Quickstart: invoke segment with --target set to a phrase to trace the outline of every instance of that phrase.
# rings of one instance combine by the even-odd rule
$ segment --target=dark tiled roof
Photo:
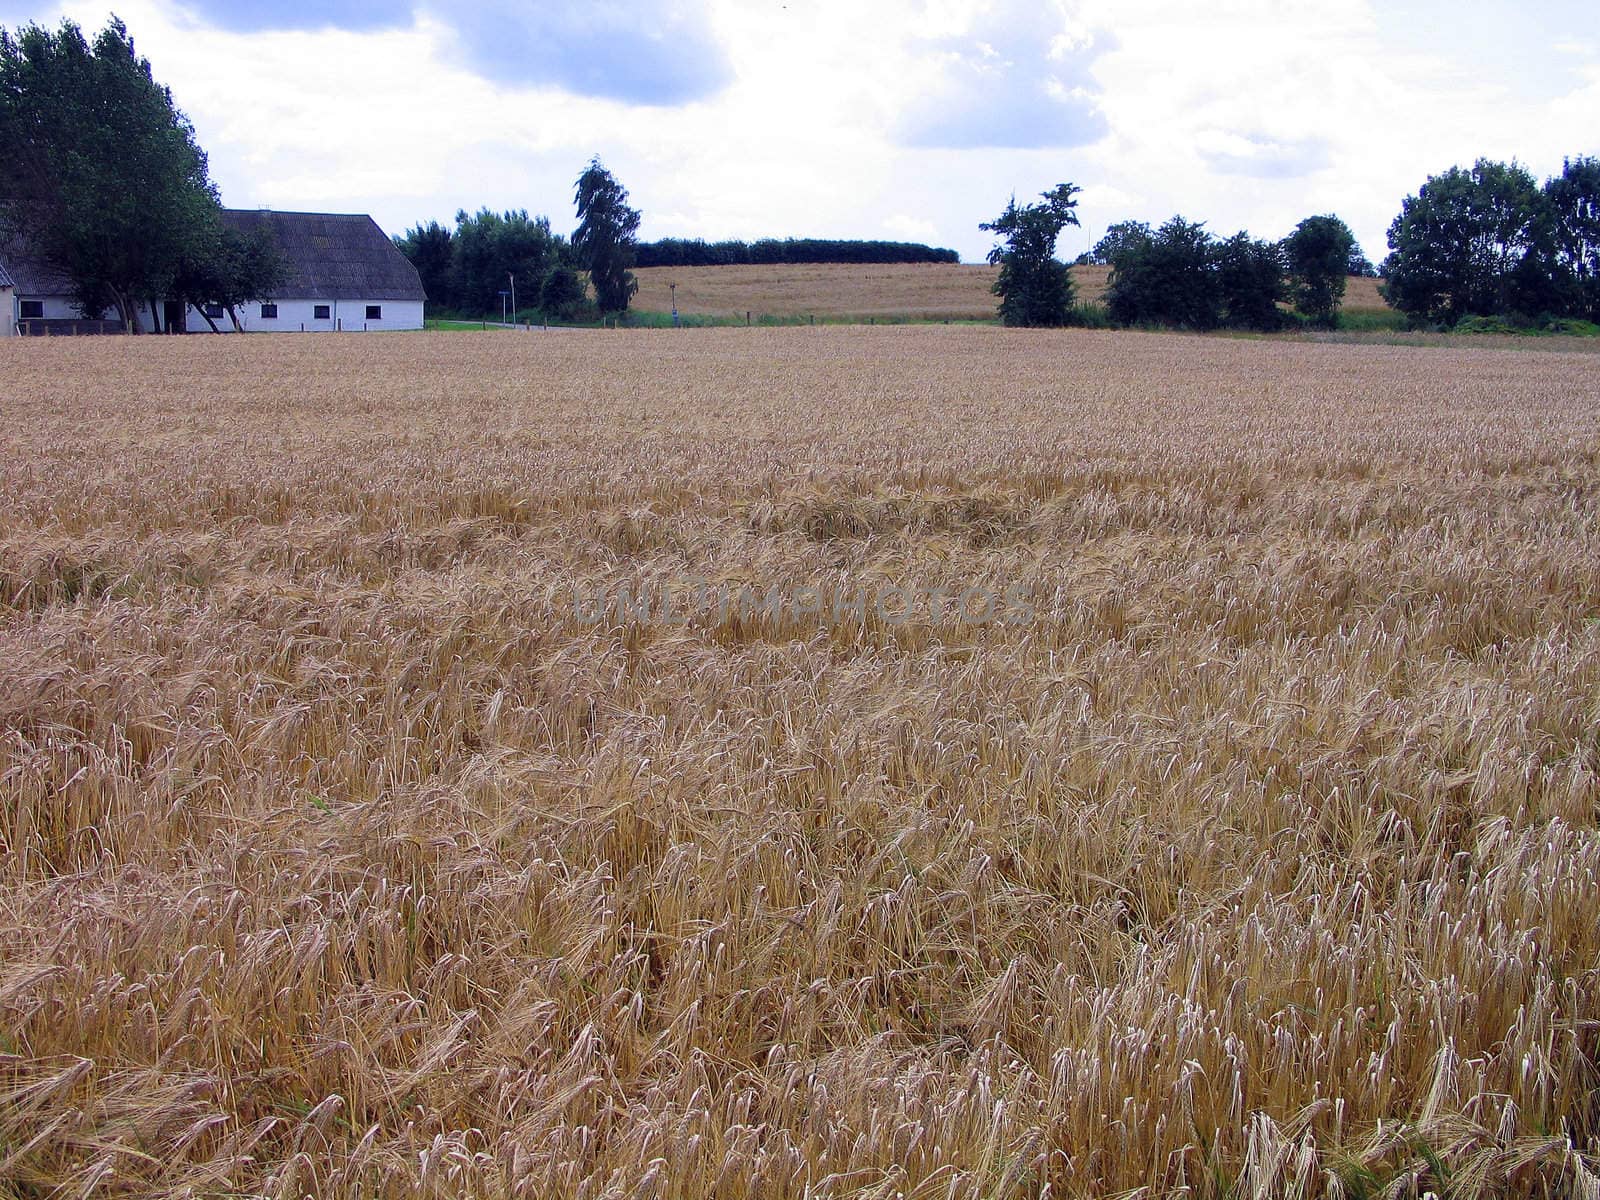
[[[272,237],[287,263],[287,277],[277,294],[284,298],[324,300],[425,300],[425,293],[415,268],[367,214],[324,214],[224,209],[221,216],[227,226],[248,235],[265,229]],[[0,276],[8,272],[20,296],[59,296],[72,294],[72,281],[42,261],[20,235],[0,245]]]
[[[266,229],[273,237],[288,266],[287,278],[276,293],[284,298],[330,300],[425,300],[425,293],[416,269],[369,216],[362,214],[328,214],[224,209],[223,220],[233,230],[248,234]]]
[[[72,294],[72,283],[67,277],[41,260],[24,238],[18,236],[0,243],[0,276],[9,275],[9,281],[20,296],[63,296]]]

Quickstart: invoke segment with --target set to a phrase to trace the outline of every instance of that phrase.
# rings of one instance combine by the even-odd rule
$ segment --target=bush
[[[1286,295],[1284,253],[1277,244],[1252,239],[1243,231],[1216,247],[1213,255],[1224,312],[1224,323],[1231,328],[1273,332],[1290,323],[1290,317],[1278,307]]]
[[[572,322],[588,315],[585,311],[589,306],[585,285],[576,272],[569,267],[556,267],[546,278],[540,292],[540,307],[546,317],[565,322]]]
[[[1574,336],[1600,336],[1600,326],[1585,320],[1546,314],[1538,318],[1514,315],[1502,316],[1468,316],[1457,322],[1452,329],[1453,333],[1469,335],[1507,335],[1528,336],[1551,335]]]
[[[1214,240],[1202,225],[1174,217],[1153,234],[1129,236],[1115,251],[1105,301],[1112,321],[1124,326],[1159,326],[1211,331],[1222,324],[1224,305],[1218,273],[1215,268]]]
[[[1069,310],[1066,324],[1071,327],[1089,329],[1112,329],[1114,325],[1107,310],[1104,305],[1095,303],[1080,303],[1072,306]]]
[[[1452,332],[1465,335],[1506,335],[1525,334],[1532,331],[1532,327],[1525,323],[1516,322],[1500,316],[1469,316],[1461,319],[1452,328]]]

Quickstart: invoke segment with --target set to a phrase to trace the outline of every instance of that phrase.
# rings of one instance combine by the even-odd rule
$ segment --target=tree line
[[[1457,167],[1431,178],[1405,202],[1388,231],[1389,254],[1380,273],[1372,267],[1347,225],[1334,214],[1307,217],[1281,242],[1260,240],[1243,231],[1224,239],[1177,215],[1158,227],[1132,220],[1115,224],[1078,263],[1111,267],[1101,312],[1078,308],[1068,268],[1054,256],[1061,230],[1079,225],[1075,185],[1061,184],[1021,207],[1013,197],[1002,216],[979,227],[1001,237],[988,259],[1000,269],[994,287],[1003,324],[1056,326],[1104,320],[1116,325],[1273,331],[1295,323],[1324,328],[1336,325],[1348,276],[1382,276],[1381,294],[1416,326],[1453,329],[1465,320],[1489,319],[1527,327],[1553,327],[1575,320],[1600,324],[1600,158],[1567,159],[1561,173],[1540,184],[1520,164],[1480,160],[1470,169]]]
[[[472,214],[459,210],[452,228],[435,221],[417,224],[394,241],[416,267],[435,310],[476,317],[501,312],[501,294],[515,279],[517,307],[536,310],[550,318],[569,322],[627,309],[618,291],[590,300],[581,272],[590,272],[592,245],[554,233],[549,218],[518,210],[497,213],[486,208]],[[669,238],[631,243],[620,225],[607,240],[614,248],[615,266],[626,273],[635,268],[783,264],[960,263],[958,252],[912,242],[807,238],[707,241],[700,239]]]
[[[555,232],[546,216],[530,216],[526,210],[457,212],[453,229],[435,221],[420,223],[393,240],[417,269],[433,311],[478,317],[533,310],[552,320],[571,321],[625,311],[638,285],[631,271],[640,213],[629,205],[627,192],[596,156],[576,181],[574,197],[579,223],[571,240]]]
[[[1391,253],[1385,264],[1385,293],[1390,303],[1420,325],[1453,326],[1468,318],[1503,319],[1515,324],[1545,324],[1564,319],[1600,323],[1600,157],[1566,159],[1561,173],[1540,184],[1522,165],[1479,159],[1471,169],[1457,167],[1428,179],[1416,194],[1406,199],[1387,234]]]
[[[1296,320],[1325,327],[1335,322],[1349,273],[1367,263],[1347,225],[1335,215],[1309,216],[1281,243],[1254,239],[1244,230],[1226,239],[1216,238],[1203,225],[1176,216],[1157,228],[1137,221],[1115,223],[1080,262],[1111,266],[1102,315],[1077,307],[1070,269],[1054,253],[1062,230],[1078,224],[1078,187],[1066,182],[1042,194],[1038,202],[1019,206],[1013,197],[1000,217],[979,227],[1002,238],[988,257],[999,270],[993,286],[1003,324],[1025,326],[1067,326],[1105,319],[1120,326],[1157,326],[1196,330],[1227,328],[1275,331]]]
[[[961,257],[955,250],[899,241],[802,238],[706,241],[702,239],[666,238],[640,244],[637,249],[638,267],[792,264],[884,264],[959,263]]]

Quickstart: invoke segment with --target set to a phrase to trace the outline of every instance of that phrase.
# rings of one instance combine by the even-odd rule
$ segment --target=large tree
[[[1111,266],[1116,258],[1128,248],[1147,243],[1153,238],[1154,232],[1148,223],[1137,221],[1127,221],[1112,224],[1086,257],[1090,265]]]
[[[113,305],[128,329],[138,331],[138,306],[169,294],[185,261],[197,258],[196,242],[215,235],[220,207],[191,124],[153,77],[149,62],[138,55],[124,25],[114,17],[91,45],[70,19],[53,32],[32,24],[14,34],[0,29],[0,218],[11,232],[22,232],[42,259],[72,280],[80,307],[89,315]]]
[[[1386,262],[1386,294],[1391,304],[1416,320],[1452,325],[1465,315],[1536,314],[1555,302],[1550,274],[1550,222],[1546,199],[1530,173],[1520,165],[1479,160],[1470,171],[1458,167],[1428,179],[1417,194],[1406,199],[1388,234],[1391,254]]]
[[[452,231],[437,221],[430,221],[425,225],[420,222],[402,236],[394,238],[395,244],[416,268],[431,308],[436,313],[444,309],[454,310],[459,306],[454,293],[453,267],[454,245]]]
[[[500,313],[500,291],[515,292],[518,305],[536,305],[548,275],[565,261],[567,249],[564,239],[553,233],[547,217],[530,215],[525,209],[498,213],[482,208],[475,216],[459,211],[453,239],[449,293],[456,308],[476,316]]]
[[[1358,248],[1355,236],[1343,220],[1332,215],[1306,217],[1282,244],[1293,281],[1293,295],[1296,308],[1311,323],[1331,328],[1336,322],[1346,288],[1347,276]]]
[[[1076,195],[1082,190],[1069,182],[1042,193],[1040,202],[1020,207],[1013,196],[1000,217],[979,227],[1004,239],[991,250],[988,261],[1000,269],[992,290],[1000,298],[999,313],[1003,324],[1010,326],[1060,327],[1070,322],[1073,300],[1073,286],[1068,266],[1056,258],[1056,244],[1064,227],[1079,225]]]
[[[1213,330],[1222,324],[1226,309],[1218,265],[1216,241],[1201,223],[1191,223],[1176,215],[1153,233],[1126,235],[1110,260],[1112,268],[1104,302],[1113,321],[1122,325],[1158,325],[1197,330]]]
[[[264,230],[246,233],[220,226],[201,232],[190,253],[181,263],[170,292],[171,296],[198,310],[213,332],[219,332],[214,318],[207,311],[208,305],[219,305],[227,314],[235,330],[243,330],[237,307],[250,302],[268,299],[281,288],[288,274],[289,267],[272,235]]]
[[[1552,225],[1559,284],[1564,294],[1566,311],[1600,324],[1600,158],[1583,157],[1565,162],[1562,174],[1548,181],[1544,189]]]
[[[1253,239],[1247,232],[1242,231],[1214,247],[1213,261],[1222,302],[1224,324],[1234,328],[1268,331],[1282,329],[1286,317],[1278,305],[1286,296],[1285,257],[1281,247],[1275,243]]]
[[[580,263],[588,271],[598,307],[605,313],[623,313],[637,289],[637,282],[631,271],[641,216],[638,211],[628,205],[628,193],[595,156],[575,183],[575,199],[579,223],[571,241]]]

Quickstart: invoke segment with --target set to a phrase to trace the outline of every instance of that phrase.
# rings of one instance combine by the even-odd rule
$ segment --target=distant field
[[[993,320],[997,304],[991,290],[997,270],[987,265],[917,264],[815,264],[642,269],[636,272],[640,284],[634,306],[643,311],[670,312],[672,307],[671,283],[676,282],[678,311],[694,316],[786,318],[811,314],[820,318]],[[1346,294],[1347,311],[1385,311],[1387,306],[1377,291],[1378,280],[1351,278]],[[1077,267],[1072,272],[1079,302],[1098,302],[1103,296],[1109,271],[1106,267]]]
[[[643,269],[637,272],[640,286],[634,305],[641,310],[666,312],[672,309],[671,283],[676,281],[678,310],[686,315],[780,317],[813,314],[819,317],[907,317],[920,319],[987,320],[995,318],[995,298],[990,290],[996,269],[985,265],[923,264],[815,264]]]
[[[1594,1197],[1600,1120],[1600,407],[1593,355],[928,326],[0,341],[7,421],[0,466],[0,1199],[931,1200]]]
[[[1345,311],[1392,311],[1379,291],[1380,279],[1351,276],[1347,281],[1347,288],[1343,306]]]

